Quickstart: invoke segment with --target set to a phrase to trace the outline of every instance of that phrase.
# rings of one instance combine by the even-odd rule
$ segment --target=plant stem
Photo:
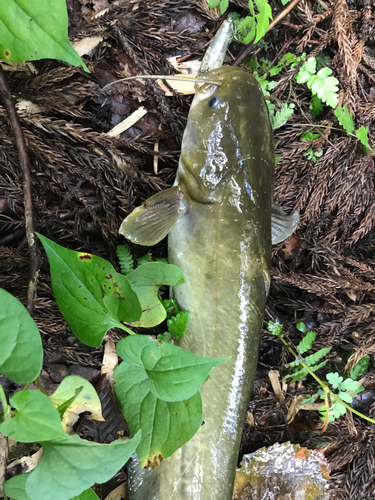
[[[27,296],[27,309],[32,317],[34,311],[40,263],[40,252],[35,231],[32,191],[32,179],[29,160],[26,143],[19,119],[12,96],[11,92],[7,83],[4,71],[0,65],[0,94],[7,112],[10,124],[13,131],[15,143],[18,151],[20,168],[22,175],[23,194],[25,205],[24,209],[26,234],[30,255],[30,277]]]
[[[6,397],[2,386],[0,384],[0,399],[2,403],[3,407],[4,415],[4,419],[5,421],[8,417],[9,419],[10,411],[10,406],[8,405]]]
[[[123,329],[125,331],[131,335],[137,335],[136,333],[132,331],[132,330],[121,323],[120,323],[119,327]]]
[[[40,374],[35,381],[35,383],[39,389],[42,393],[48,396],[45,390],[42,386],[40,382]]]

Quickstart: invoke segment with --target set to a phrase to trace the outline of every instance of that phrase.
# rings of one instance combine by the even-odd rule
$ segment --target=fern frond
[[[320,359],[324,357],[330,352],[331,348],[332,347],[326,347],[328,348],[323,348],[311,355],[306,357],[304,360],[307,366],[311,367],[317,363]]]
[[[123,274],[126,275],[133,271],[134,269],[134,261],[132,256],[128,248],[124,245],[118,245],[116,249],[117,257],[118,257],[122,275]]]
[[[296,348],[300,355],[311,349],[313,343],[316,337],[316,333],[312,331],[309,331]]]

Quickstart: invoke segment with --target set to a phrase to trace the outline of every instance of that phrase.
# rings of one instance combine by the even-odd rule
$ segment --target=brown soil
[[[106,84],[128,75],[174,73],[166,57],[187,56],[187,60],[202,58],[206,45],[222,21],[215,10],[207,10],[204,0],[181,2],[177,0],[129,0],[116,5],[106,0],[68,0],[71,38],[75,41],[99,35],[104,39],[91,56],[83,56],[91,74],[55,61],[38,61],[31,66],[9,67],[6,76],[17,104],[26,100],[38,106],[38,113],[18,112],[28,146],[32,172],[36,230],[67,248],[88,251],[110,260],[117,268],[116,245],[123,242],[117,232],[122,219],[150,195],[173,184],[179,149],[191,97],[175,94],[168,98],[155,81],[129,81],[103,88]],[[375,166],[373,154],[365,154],[358,140],[338,130],[338,121],[329,107],[316,119],[309,112],[310,92],[294,80],[296,68],[283,72],[272,95],[296,105],[293,117],[274,134],[280,159],[276,167],[276,200],[285,210],[298,209],[302,218],[297,233],[274,249],[271,290],[265,320],[280,318],[295,343],[302,336],[295,328],[294,310],[298,319],[317,332],[316,348],[332,346],[328,364],[333,371],[344,369],[347,353],[354,352],[354,361],[375,351],[374,327],[375,297]],[[278,403],[267,376],[268,371],[285,366],[288,356],[277,339],[264,330],[258,373],[250,406],[253,425],[246,424],[240,454],[288,440],[313,448],[324,446],[331,471],[330,499],[375,499],[375,483],[373,479],[375,426],[349,413],[330,425],[323,435],[313,430],[320,422],[316,412],[299,412],[291,422],[287,422],[288,405],[297,394],[317,392],[311,380],[287,389],[284,400]],[[325,55],[340,84],[340,105],[347,105],[358,127],[369,126],[369,143],[374,146],[375,86],[375,7],[372,0],[302,0],[252,51],[275,64],[285,52]],[[5,109],[0,107],[0,285],[25,303],[28,283],[29,260],[24,227],[23,197],[18,156]],[[98,383],[103,350],[85,347],[71,334],[52,296],[47,259],[43,256],[34,317],[43,338],[46,354],[42,381],[51,390],[68,373],[77,373]],[[364,380],[365,392],[355,403],[361,412],[371,416],[375,385],[372,367]],[[142,105],[148,113],[118,138],[108,137],[106,133]],[[310,124],[324,125],[319,139],[313,143],[299,140]],[[232,64],[245,48],[232,43],[226,63]],[[304,154],[310,146],[325,153],[314,164]],[[229,9],[245,15],[247,0],[234,0]],[[101,443],[109,439],[105,432],[84,429],[83,435],[101,436]],[[154,256],[166,256],[165,242],[152,249]],[[102,487],[98,492],[103,499],[118,482]],[[150,250],[129,245],[136,258]],[[273,13],[284,9],[279,0],[272,0]]]

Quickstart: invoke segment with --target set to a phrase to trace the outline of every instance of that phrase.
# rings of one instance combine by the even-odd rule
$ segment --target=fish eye
[[[217,96],[213,96],[210,100],[208,104],[209,107],[211,108],[215,108],[217,106],[220,101],[219,97]]]

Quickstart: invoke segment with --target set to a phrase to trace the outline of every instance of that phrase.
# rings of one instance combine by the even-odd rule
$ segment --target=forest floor
[[[375,483],[372,472],[375,462],[375,426],[348,412],[331,424],[323,434],[314,431],[322,426],[318,411],[289,411],[299,395],[317,393],[317,384],[312,378],[299,384],[284,385],[282,399],[276,396],[268,376],[269,370],[282,370],[292,358],[279,341],[266,330],[267,321],[279,319],[295,344],[303,337],[295,327],[298,320],[317,333],[314,348],[331,347],[327,365],[320,373],[347,371],[367,354],[372,362],[361,380],[365,390],[354,400],[355,407],[367,416],[375,415],[375,230],[375,166],[373,153],[366,153],[357,138],[344,132],[331,108],[325,106],[316,118],[310,112],[311,93],[305,85],[296,83],[297,68],[288,67],[272,78],[270,71],[286,53],[312,55],[339,80],[339,104],[348,107],[357,127],[369,127],[369,145],[375,145],[375,6],[371,0],[302,0],[250,51],[242,64],[265,69],[268,78],[276,83],[271,93],[282,102],[295,105],[292,117],[274,133],[277,157],[275,201],[287,211],[300,211],[300,223],[296,234],[273,249],[272,284],[267,306],[256,379],[239,457],[273,443],[290,441],[312,449],[323,448],[331,471],[329,495],[333,499],[375,499]],[[7,65],[7,78],[15,98],[28,146],[32,170],[36,230],[69,249],[86,251],[110,260],[118,268],[116,246],[126,242],[117,234],[122,219],[151,195],[173,184],[191,96],[170,90],[156,81],[129,81],[103,87],[117,79],[136,74],[172,74],[177,68],[193,71],[222,20],[217,11],[207,9],[205,0],[163,0],[112,2],[105,0],[68,0],[69,36],[83,54],[91,48],[90,55],[82,55],[91,73],[54,61],[39,61],[32,64]],[[25,303],[29,276],[29,258],[25,234],[23,197],[18,157],[5,109],[0,107],[0,285]],[[52,392],[67,374],[78,374],[98,385],[103,351],[82,345],[71,333],[54,301],[47,259],[43,255],[34,318],[43,337],[45,357],[41,380],[47,392]],[[151,251],[153,257],[167,256],[165,241],[151,249],[127,244],[136,259]],[[137,110],[142,117],[116,138],[106,133]],[[231,43],[225,64],[233,64],[246,48],[238,43]],[[103,500],[124,478],[120,474],[112,483],[102,486],[96,491]],[[246,0],[235,0],[228,9],[245,16],[248,12]],[[276,0],[271,1],[274,16],[285,8]],[[318,133],[316,140],[300,140],[305,132]],[[113,427],[103,441],[114,439],[119,428]],[[10,394],[16,387],[8,384]]]

